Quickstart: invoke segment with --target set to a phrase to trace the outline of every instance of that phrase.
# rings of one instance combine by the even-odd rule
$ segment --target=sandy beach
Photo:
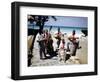
[[[74,64],[72,61],[68,60],[67,59],[67,63],[61,62],[58,60],[58,56],[55,56],[50,59],[40,60],[39,50],[39,46],[37,40],[38,34],[35,40],[33,52],[32,56],[33,55],[32,61],[31,59],[32,65],[30,66],[48,66],[59,65],[63,65]],[[82,48],[81,49],[77,49],[76,56],[79,60],[78,59],[79,63],[80,64],[87,64],[88,62],[88,47],[87,49],[88,45],[87,47],[88,43],[88,39],[87,38],[89,37],[80,37],[79,40],[80,44],[79,44]],[[52,33],[53,44],[54,50],[55,50],[57,46],[56,42],[58,41],[54,38],[55,34]],[[68,41],[68,35],[64,35],[65,42],[67,43]]]

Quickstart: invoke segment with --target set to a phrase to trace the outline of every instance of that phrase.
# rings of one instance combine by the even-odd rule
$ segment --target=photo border
[[[15,80],[33,79],[49,78],[67,77],[78,76],[84,76],[93,75],[97,75],[97,51],[99,50],[97,50],[98,48],[97,43],[98,45],[97,36],[98,38],[97,33],[98,35],[97,30],[98,30],[97,27],[97,7],[91,6],[82,6],[78,5],[80,6],[74,5],[69,5],[53,4],[38,3],[24,2],[12,2],[11,9],[12,10],[11,15],[11,28],[12,26],[11,33],[11,38],[12,36],[11,43],[11,78]],[[20,76],[20,8],[21,6],[30,7],[40,7],[51,8],[70,9],[86,10],[93,10],[94,12],[94,28],[95,26],[94,31],[94,47],[95,45],[94,50],[94,72],[89,72],[69,73],[54,74],[38,75],[34,75],[24,76]]]

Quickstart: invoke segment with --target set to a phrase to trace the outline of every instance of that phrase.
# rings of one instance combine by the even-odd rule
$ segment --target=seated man
[[[79,47],[79,40],[78,42],[79,37],[76,37],[75,34],[76,34],[75,30],[73,30],[72,35],[68,37],[69,41],[67,44],[67,51],[70,51],[72,56],[75,56],[76,54],[76,50],[82,47]],[[70,47],[69,48],[69,46],[70,46]]]

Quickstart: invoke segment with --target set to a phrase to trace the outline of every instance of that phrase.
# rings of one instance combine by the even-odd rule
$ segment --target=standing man
[[[49,34],[47,29],[46,29],[44,34],[45,42],[45,50],[46,54],[49,54],[50,56],[48,47],[49,45],[48,46],[49,38],[50,34]]]
[[[39,32],[39,34],[37,42],[39,43],[39,47],[40,51],[39,50],[40,54],[40,59],[43,59],[43,55],[44,53],[44,57],[47,58],[45,51],[45,40],[44,36],[42,32]]]
[[[54,37],[57,39],[57,43],[58,47],[59,48],[61,40],[61,37],[62,33],[60,32],[60,28],[58,28],[58,33],[56,35],[58,36]]]

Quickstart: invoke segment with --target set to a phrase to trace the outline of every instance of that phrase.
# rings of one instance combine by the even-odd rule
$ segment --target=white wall
[[[0,44],[0,82],[12,82],[14,81],[10,79],[11,61],[11,2],[15,1],[13,0],[1,0],[0,3],[0,39],[1,37]],[[19,0],[22,1],[35,2],[48,3],[52,3],[65,4],[80,5],[96,6],[98,6],[98,11],[100,8],[100,0]],[[74,77],[58,78],[48,79],[32,80],[26,80],[26,82],[30,81],[30,82],[34,81],[36,82],[45,81],[43,82],[49,81],[49,82],[53,81],[57,82],[57,81],[61,82],[65,81],[64,82],[68,81],[66,82],[70,81],[68,82],[80,82],[78,81],[84,82],[88,81],[88,82],[92,81],[99,82],[100,75],[96,76],[90,76]],[[98,57],[99,59],[100,57],[100,52],[99,50]],[[100,20],[100,16],[98,16],[98,23]],[[100,27],[100,23],[98,26],[98,30],[100,30],[99,25]],[[97,42],[100,42],[100,37],[99,36],[99,41]],[[100,43],[99,44],[99,49],[100,47]],[[100,67],[100,63],[99,64],[99,69]],[[97,35],[100,35],[100,31],[99,34]],[[98,62],[100,62],[100,59],[99,60]],[[100,12],[100,11],[98,12],[99,14]],[[100,74],[100,71],[99,72]]]

